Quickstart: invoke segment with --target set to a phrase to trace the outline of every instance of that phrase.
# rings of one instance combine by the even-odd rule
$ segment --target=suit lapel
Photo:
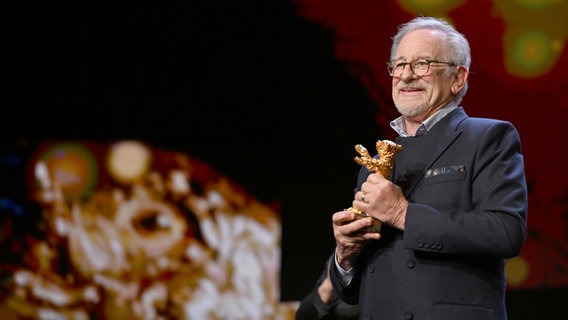
[[[441,120],[429,130],[427,134],[421,142],[424,145],[416,146],[422,150],[431,150],[427,152],[423,152],[413,153],[413,156],[428,157],[422,159],[426,165],[425,169],[416,176],[412,180],[405,190],[405,196],[409,198],[418,184],[424,177],[426,170],[430,169],[435,161],[438,160],[449,147],[460,135],[462,131],[458,129],[459,124],[467,117],[462,107],[459,107]]]

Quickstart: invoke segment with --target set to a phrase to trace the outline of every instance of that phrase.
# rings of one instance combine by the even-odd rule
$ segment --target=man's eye
[[[395,64],[395,68],[398,69],[403,69],[406,64],[405,62],[399,62]]]
[[[426,61],[417,61],[415,64],[415,66],[420,68],[424,68],[428,66],[428,62]]]

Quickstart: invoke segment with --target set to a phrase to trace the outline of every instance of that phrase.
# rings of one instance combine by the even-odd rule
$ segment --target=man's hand
[[[408,203],[400,187],[390,181],[379,174],[373,173],[367,179],[361,186],[361,191],[358,191],[353,202],[353,206],[388,225],[404,231]]]
[[[353,266],[355,261],[358,257],[367,242],[371,240],[378,240],[382,237],[380,234],[372,232],[366,232],[367,229],[372,223],[371,217],[355,220],[355,213],[348,210],[343,210],[335,213],[332,218],[333,224],[334,236],[336,240],[337,247],[336,252],[337,260],[340,266],[345,270],[350,270]]]

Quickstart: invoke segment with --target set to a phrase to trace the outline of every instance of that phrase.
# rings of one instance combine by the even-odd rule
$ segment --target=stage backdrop
[[[0,268],[2,292],[0,296],[0,319],[22,319],[293,319],[296,303],[280,303],[280,257],[281,221],[278,204],[267,205],[239,184],[204,161],[179,150],[160,148],[145,141],[133,140],[98,141],[90,140],[40,140],[19,139],[10,144],[1,143],[0,170],[3,180],[0,190]]]
[[[326,0],[295,0],[298,16],[331,30],[334,36],[334,54],[337,59],[344,62],[351,74],[360,81],[377,105],[376,120],[383,130],[383,135],[377,138],[394,138],[394,133],[388,126],[388,122],[397,116],[390,97],[391,78],[387,74],[385,63],[389,58],[391,39],[398,25],[418,15],[430,15],[445,18],[469,38],[473,57],[471,66],[470,88],[462,104],[470,116],[492,117],[511,121],[520,131],[526,163],[526,172],[529,188],[529,211],[527,240],[520,256],[507,262],[508,289],[568,286],[568,178],[568,168],[562,155],[565,119],[568,115],[568,82],[565,72],[568,68],[568,53],[565,49],[568,33],[568,1],[515,0],[471,1],[460,0],[430,1],[398,0],[381,1],[365,0],[350,1]]]

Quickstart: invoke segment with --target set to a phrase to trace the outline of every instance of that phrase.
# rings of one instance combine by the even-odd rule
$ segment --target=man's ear
[[[453,79],[453,82],[451,87],[451,91],[453,94],[457,94],[465,85],[469,76],[469,72],[467,68],[464,66],[457,66],[457,71]]]

